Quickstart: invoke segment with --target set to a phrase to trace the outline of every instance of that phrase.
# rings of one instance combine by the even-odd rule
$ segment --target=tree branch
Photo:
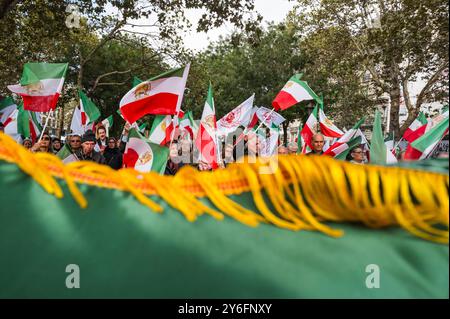
[[[127,84],[128,81],[123,81],[125,82],[106,82],[100,83],[96,86],[98,87],[99,86],[116,85],[122,85]]]
[[[413,106],[411,102],[409,90],[407,84],[408,86],[408,80],[405,79],[401,81],[402,85],[403,96],[404,98],[405,104],[409,113],[413,110]]]
[[[446,62],[442,64],[430,78],[427,82],[426,84],[419,94],[416,103],[416,109],[419,109],[425,97],[428,93],[429,90],[438,80],[443,71],[448,68],[448,62]]]
[[[108,76],[116,74],[124,74],[129,73],[133,70],[131,69],[124,71],[114,71],[103,74],[97,77],[91,90],[92,93],[96,88],[97,86],[102,85],[106,85],[103,83],[99,83],[100,79],[101,79]]]
[[[80,62],[81,66],[83,66],[91,59],[95,52],[103,46],[114,37],[115,33],[126,23],[126,18],[122,20],[118,21],[114,27],[100,42],[86,57],[86,58],[81,61]]]
[[[18,0],[2,0],[0,4],[0,20],[4,18],[9,10],[10,10],[20,1]]]

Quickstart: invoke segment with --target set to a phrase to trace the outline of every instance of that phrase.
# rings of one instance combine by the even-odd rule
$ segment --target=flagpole
[[[175,116],[178,116],[178,114],[175,114],[172,119],[172,124],[174,128],[173,129],[170,140],[169,151],[171,148],[171,147],[174,137],[176,128],[175,125]]]
[[[53,109],[52,109],[48,112],[47,113],[47,117],[43,128],[40,136],[38,140],[38,142],[41,140],[46,128],[47,127],[50,116],[53,114]]]

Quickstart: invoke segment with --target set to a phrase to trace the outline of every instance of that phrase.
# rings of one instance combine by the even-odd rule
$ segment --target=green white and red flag
[[[189,71],[190,63],[187,66],[171,70],[148,80],[140,83],[127,92],[120,102],[120,110],[124,119],[130,123],[133,123],[146,114],[165,115],[175,115],[180,111],[186,83]]]
[[[212,88],[211,84],[210,84],[200,123],[198,132],[196,137],[195,144],[199,151],[199,160],[208,163],[212,169],[218,168],[218,160],[217,129],[214,100]]]
[[[23,100],[23,106],[24,110],[28,110],[36,112],[47,112],[55,109],[59,97],[61,93],[69,63],[26,63],[19,84],[13,85],[9,85],[8,88],[11,92],[15,93],[21,96]]]
[[[306,81],[300,80],[303,74],[296,74],[291,77],[275,98],[272,103],[272,105],[277,111],[286,109],[302,101],[310,100],[314,100],[319,101],[319,98],[313,91],[309,86]]]
[[[163,146],[170,142],[171,134],[172,136],[173,126],[172,117],[169,115],[157,115],[153,121],[152,126],[150,130],[149,141],[156,144]]]
[[[124,167],[133,168],[141,172],[147,172],[154,171],[163,174],[167,163],[169,152],[169,148],[148,142],[142,134],[138,132],[135,128],[131,128],[129,132],[129,139],[127,143],[123,158]]]

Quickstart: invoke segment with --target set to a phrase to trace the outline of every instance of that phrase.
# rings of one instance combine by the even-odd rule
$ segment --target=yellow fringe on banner
[[[174,176],[162,176],[155,173],[141,173],[132,169],[114,170],[107,166],[85,161],[75,162],[64,165],[58,157],[47,153],[31,153],[8,136],[0,132],[0,159],[14,163],[35,180],[47,192],[61,199],[64,194],[56,178],[63,179],[76,202],[84,209],[89,204],[76,183],[129,192],[141,203],[155,212],[161,213],[164,208],[150,199],[149,195],[158,196],[192,222],[202,215],[207,214],[221,221],[225,215],[253,228],[261,223],[267,223],[289,230],[316,230],[334,237],[343,236],[343,231],[328,226],[324,222],[358,222],[373,228],[400,226],[414,235],[427,240],[444,244],[449,243],[449,175],[405,168],[368,165],[357,165],[327,157],[303,156],[292,155],[269,158],[252,158],[256,163],[248,163],[249,158],[243,163],[233,163],[225,169],[209,172],[201,172],[190,166],[185,166]],[[231,199],[229,195],[238,195],[246,192],[251,192],[258,214]],[[217,209],[211,208],[201,202],[201,198],[208,198]]]

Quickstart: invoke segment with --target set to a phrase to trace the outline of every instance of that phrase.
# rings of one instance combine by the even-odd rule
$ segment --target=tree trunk
[[[408,116],[406,120],[403,124],[400,129],[400,133],[399,138],[403,135],[406,130],[417,117],[420,111],[418,108],[414,108],[416,109],[410,110],[408,112]]]
[[[394,132],[394,136],[397,138],[398,137],[400,133],[399,124],[399,120],[400,98],[400,87],[398,79],[393,78],[392,85],[389,93],[390,97],[390,113],[389,128],[389,132]]]

